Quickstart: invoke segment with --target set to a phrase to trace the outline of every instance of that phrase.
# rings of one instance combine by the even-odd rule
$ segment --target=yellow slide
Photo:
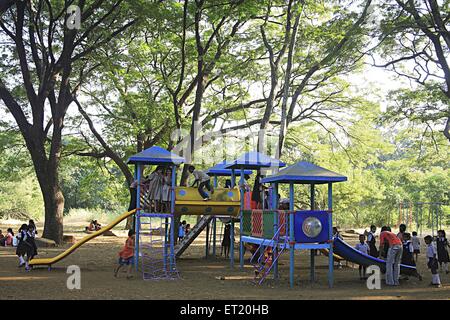
[[[55,257],[51,258],[36,259],[32,259],[29,263],[30,266],[42,265],[46,265],[50,266],[55,263],[63,259],[75,251],[79,247],[85,243],[111,229],[115,226],[120,222],[136,212],[136,208],[134,210],[124,213],[118,217],[108,225],[93,233],[86,236],[79,241],[74,244],[69,248],[60,254]]]

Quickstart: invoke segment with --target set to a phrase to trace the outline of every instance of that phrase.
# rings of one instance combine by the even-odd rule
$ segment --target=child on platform
[[[115,269],[114,273],[114,277],[118,277],[118,273],[122,266],[126,265],[128,266],[127,270],[127,274],[126,278],[128,279],[132,278],[131,271],[132,273],[132,268],[134,264],[134,260],[135,238],[135,231],[130,229],[128,233],[128,237],[123,248],[122,249],[119,253],[118,267]]]
[[[431,270],[432,276],[432,282],[429,284],[437,287],[441,287],[441,283],[440,278],[438,271],[438,267],[437,252],[432,243],[433,238],[429,235],[428,235],[424,238],[425,244],[426,242],[427,248],[426,255],[428,260],[427,265],[430,270]]]
[[[169,213],[170,211],[171,191],[171,169],[166,169],[164,172],[163,178],[162,183],[163,181],[162,189],[162,193],[161,197],[162,203],[162,212],[166,212]]]
[[[195,167],[191,165],[190,167],[189,165],[188,171],[193,175],[195,179],[191,187],[197,186],[199,194],[200,194],[204,201],[206,201],[210,200],[210,197],[204,190],[205,187],[212,195],[214,192],[214,190],[211,184],[210,180],[210,176],[204,172],[200,170],[195,170]]]
[[[369,254],[369,247],[367,243],[365,243],[365,239],[366,239],[364,234],[360,234],[359,237],[359,242],[355,247],[355,249],[367,255]],[[366,278],[366,266],[360,265],[359,266],[359,272],[360,280],[365,280]]]
[[[438,235],[436,240],[437,254],[438,260],[440,267],[440,271],[444,270],[447,274],[449,273],[448,264],[450,260],[449,257],[448,249],[446,248],[450,247],[450,246],[447,239],[446,238],[446,234],[444,230],[438,230]]]
[[[420,254],[420,240],[418,236],[416,231],[413,231],[412,234],[412,244],[414,251],[414,259],[417,263],[418,259],[418,255]]]

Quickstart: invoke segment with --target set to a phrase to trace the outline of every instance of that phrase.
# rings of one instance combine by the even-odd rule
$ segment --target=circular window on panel
[[[322,230],[322,224],[318,218],[314,217],[307,217],[303,222],[302,226],[302,230],[305,235],[310,238],[314,238],[318,236]]]

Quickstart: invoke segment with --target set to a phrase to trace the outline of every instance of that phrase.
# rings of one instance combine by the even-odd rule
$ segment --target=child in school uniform
[[[425,244],[426,242],[427,248],[426,255],[428,260],[427,265],[430,270],[431,268],[432,278],[432,282],[429,284],[437,287],[441,287],[441,283],[440,278],[438,271],[438,267],[437,252],[432,243],[433,238],[429,235],[428,235],[424,238]]]
[[[363,234],[359,235],[359,241],[360,241],[357,245],[356,243],[355,249],[367,255],[369,254],[369,247],[367,243],[365,243],[365,236],[366,235]],[[360,280],[362,280],[366,279],[366,266],[360,265],[359,266],[359,272]]]
[[[416,261],[415,262],[414,255],[414,249],[413,244],[411,238],[411,234],[405,232],[403,235],[403,249],[401,261],[401,264],[406,265],[412,266],[416,267]],[[416,268],[416,272],[414,275],[418,277],[420,281],[422,280],[422,276],[418,273],[417,268]],[[408,280],[408,277],[404,277],[403,280]]]
[[[418,256],[420,253],[420,240],[418,236],[416,231],[413,231],[412,234],[412,244],[414,251],[414,258],[417,263],[418,260]]]
[[[37,246],[35,240],[36,235],[38,234],[35,223],[34,222],[31,218],[29,221],[28,228],[28,236],[27,241],[30,243],[33,248],[33,252],[31,256],[30,255],[30,259],[33,259],[37,254],[38,256]]]
[[[449,257],[448,249],[446,248],[450,247],[450,246],[447,239],[446,238],[446,234],[444,230],[438,230],[438,235],[436,241],[437,255],[440,268],[441,271],[445,270],[446,274],[448,274],[449,273],[448,264],[450,260]]]
[[[375,233],[376,231],[376,227],[375,225],[371,225],[370,228],[370,230],[367,236],[367,243],[369,247],[369,255],[374,257],[378,257],[379,255],[379,253],[376,247],[376,237]]]
[[[132,277],[131,272],[132,272],[132,268],[134,264],[134,260],[135,238],[135,231],[130,229],[128,233],[128,237],[123,248],[122,249],[119,253],[119,257],[118,266],[115,270],[114,273],[114,277],[117,277],[119,271],[122,266],[126,265],[128,266],[127,270],[127,274],[126,278],[129,279],[133,278]]]
[[[144,181],[148,186],[148,197],[149,203],[153,203],[153,208],[154,212],[160,212],[161,208],[162,193],[163,183],[163,168],[159,165]]]
[[[162,183],[162,193],[161,197],[162,205],[162,212],[169,212],[170,208],[171,192],[171,171],[172,170],[168,169],[164,172]]]
[[[19,240],[16,251],[16,254],[19,258],[19,267],[21,267],[25,265],[25,270],[29,272],[30,268],[28,264],[30,258],[33,254],[34,251],[32,246],[27,240],[29,236],[28,235],[28,226],[27,224],[23,224],[19,230],[19,235],[17,236]]]

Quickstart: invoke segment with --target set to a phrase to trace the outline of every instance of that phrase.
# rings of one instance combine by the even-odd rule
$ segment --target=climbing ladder
[[[175,279],[179,278],[179,274],[176,268],[175,257],[173,249],[173,244],[171,248],[170,233],[170,223],[173,216],[169,214],[143,214],[138,216],[139,227],[138,232],[139,253],[140,267],[144,280]]]
[[[210,222],[213,218],[213,216],[209,215],[204,215],[198,222],[190,231],[178,244],[175,248],[175,257],[179,257],[195,239],[204,229]]]
[[[281,224],[278,228],[271,240],[267,242],[263,241],[252,256],[250,260],[251,261],[258,275],[255,278],[255,282],[261,285],[267,277],[274,266],[287,247],[288,241],[286,236],[280,236],[281,231],[284,231],[286,226],[285,224]],[[268,244],[273,244],[272,253],[269,253],[265,258],[265,251],[269,247]],[[279,242],[281,240],[285,243],[279,247]],[[277,250],[273,251],[274,247]],[[258,255],[260,256],[256,259]]]

